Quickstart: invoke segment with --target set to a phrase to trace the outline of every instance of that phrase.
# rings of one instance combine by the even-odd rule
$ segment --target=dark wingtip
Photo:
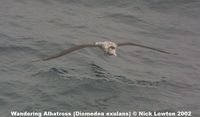
[[[173,53],[164,51],[164,53],[172,55],[178,55],[178,53]]]

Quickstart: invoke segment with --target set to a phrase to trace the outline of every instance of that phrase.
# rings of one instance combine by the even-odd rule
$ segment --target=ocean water
[[[76,111],[91,112],[100,111],[104,112],[117,111],[165,111],[163,112],[191,111],[194,117],[200,117],[200,29],[200,0],[1,0],[0,3],[0,117],[11,117],[11,111],[28,112],[41,112],[45,111],[64,112],[71,112]],[[168,55],[137,47],[120,47],[117,51],[118,57],[104,55],[102,51],[97,48],[88,48],[77,51],[56,59],[53,59],[49,61],[32,63],[31,60],[45,57],[54,54],[70,47],[76,44],[86,44],[106,40],[110,40],[116,42],[135,42],[177,53],[177,55]]]

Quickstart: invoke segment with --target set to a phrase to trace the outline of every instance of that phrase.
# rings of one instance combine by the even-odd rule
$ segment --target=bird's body
[[[136,46],[144,48],[153,50],[159,52],[167,54],[172,54],[168,52],[160,49],[154,48],[140,44],[136,43],[129,42],[125,43],[117,43],[119,44],[109,41],[104,41],[102,42],[97,42],[93,44],[89,44],[77,45],[61,52],[52,56],[49,56],[49,57],[34,61],[34,62],[42,60],[43,61],[45,61],[60,57],[67,54],[80,49],[88,47],[97,47],[103,50],[106,54],[111,55],[117,56],[116,51],[117,47],[122,46]]]
[[[99,46],[106,54],[111,55],[117,56],[116,52],[117,44],[113,42],[109,41],[105,41],[103,42],[97,42],[93,45]]]

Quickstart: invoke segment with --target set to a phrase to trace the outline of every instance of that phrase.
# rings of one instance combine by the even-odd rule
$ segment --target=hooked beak
[[[116,52],[115,51],[113,55],[116,56],[117,56]]]

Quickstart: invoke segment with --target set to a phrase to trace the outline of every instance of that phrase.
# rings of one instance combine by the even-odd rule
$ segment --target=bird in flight
[[[72,47],[62,51],[61,52],[51,56],[37,60],[32,61],[34,62],[41,61],[46,61],[60,57],[75,51],[78,50],[88,47],[96,47],[101,49],[108,55],[112,55],[117,56],[116,51],[117,47],[126,46],[136,46],[152,50],[163,53],[168,54],[172,54],[172,53],[156,48],[151,47],[136,43],[131,42],[121,43],[116,43],[109,41],[104,41],[102,42],[96,42],[93,44],[88,44],[76,45]]]

